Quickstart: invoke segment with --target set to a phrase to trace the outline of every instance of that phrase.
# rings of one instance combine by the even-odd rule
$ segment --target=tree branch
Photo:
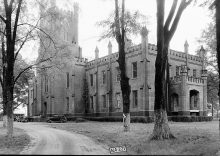
[[[116,30],[115,35],[116,33],[116,38],[117,42],[119,42],[121,37],[120,28],[119,13],[118,4],[118,0],[115,0],[115,20]]]
[[[173,3],[171,8],[169,14],[165,23],[164,30],[167,32],[170,25],[170,24],[175,12],[178,0],[173,0]]]
[[[0,14],[0,18],[5,24],[6,22],[5,18],[1,15]]]
[[[166,37],[166,42],[169,42],[173,36],[175,32],[181,16],[184,10],[192,1],[193,0],[190,0],[186,2],[186,0],[182,0],[179,7],[176,15],[173,22],[171,27],[169,31],[168,32],[167,39]]]
[[[17,11],[16,14],[14,27],[13,34],[13,43],[15,43],[16,36],[17,32],[18,21],[21,7],[22,0],[19,0],[18,5]],[[12,6],[13,0],[11,0],[10,6],[11,4]]]

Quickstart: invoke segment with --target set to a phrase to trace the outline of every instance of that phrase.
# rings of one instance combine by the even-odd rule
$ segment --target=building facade
[[[44,52],[42,43],[39,52],[39,58],[58,52],[52,62],[57,62],[56,67],[46,68],[41,68],[37,71],[34,79],[30,81],[29,94],[29,110],[28,114],[31,116],[38,115],[65,114],[75,116],[79,115],[98,116],[118,116],[122,115],[122,99],[120,85],[120,72],[117,61],[119,53],[112,53],[112,45],[109,41],[108,48],[108,55],[99,59],[99,50],[96,46],[95,53],[95,60],[89,61],[82,57],[82,51],[78,44],[78,7],[76,4],[74,8],[74,13],[61,11],[56,8],[55,10],[61,14],[65,14],[61,17],[70,17],[66,20],[64,18],[50,22],[52,30],[56,30],[56,34],[52,31],[56,39],[61,43],[65,43],[65,48],[59,50],[52,48]],[[199,56],[196,56],[188,54],[188,43],[184,43],[184,52],[175,51],[170,49],[168,54],[170,83],[169,84],[169,101],[167,107],[168,115],[190,115],[205,116],[207,104],[207,73],[204,66],[204,51],[201,50]],[[141,43],[138,45],[133,45],[130,40],[126,40],[126,60],[127,74],[129,78],[129,82],[131,87],[130,106],[131,116],[153,116],[154,104],[155,62],[157,53],[157,49],[156,45],[148,43],[148,30],[144,27],[141,31]],[[52,65],[44,62],[40,67],[50,65]],[[48,24],[44,27],[48,27]]]

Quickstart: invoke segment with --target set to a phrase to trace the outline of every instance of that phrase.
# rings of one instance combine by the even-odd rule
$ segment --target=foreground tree
[[[220,65],[220,2],[219,0],[215,0],[214,5],[215,3],[216,13],[216,33],[217,45],[216,49],[217,53],[217,61],[218,71],[219,73]],[[219,82],[219,89],[218,94],[220,97],[220,81]],[[220,73],[219,75],[218,73],[219,78],[218,76],[219,80],[220,80]],[[219,105],[220,103],[220,98],[219,99]]]
[[[180,3],[179,8],[178,8],[175,16],[174,16],[177,6],[177,0],[173,0],[173,3],[168,16],[164,25],[164,17],[165,15],[164,10],[165,4],[165,0],[157,0],[157,55],[155,65],[155,101],[154,105],[155,121],[154,129],[151,138],[156,140],[161,139],[170,139],[175,138],[171,132],[168,123],[166,108],[167,102],[167,85],[168,79],[167,75],[168,73],[167,69],[168,63],[168,52],[169,44],[176,30],[178,23],[185,8],[190,4],[192,0],[182,0]],[[171,24],[172,18],[173,19],[172,26]]]
[[[44,62],[51,60],[51,56],[42,58],[33,64],[29,65],[25,67],[23,66],[20,70],[16,69],[16,61],[19,55],[19,54],[25,43],[31,40],[36,40],[38,37],[40,32],[44,34],[49,41],[54,43],[51,37],[43,30],[38,27],[39,21],[44,17],[39,17],[35,24],[27,23],[28,19],[25,15],[26,1],[20,0],[5,0],[0,2],[0,3],[4,7],[0,7],[0,17],[1,27],[0,31],[1,37],[1,66],[2,70],[0,70],[0,83],[2,87],[3,105],[3,112],[4,120],[7,125],[7,135],[10,139],[13,134],[13,120],[14,98],[14,91],[16,84],[21,76],[29,70],[38,64]],[[40,42],[42,41],[40,37]]]
[[[107,29],[102,35],[100,39],[102,39],[114,37],[116,40],[118,45],[119,57],[117,61],[119,65],[120,73],[120,84],[122,93],[123,109],[123,121],[124,131],[129,131],[130,129],[130,93],[131,91],[129,83],[129,79],[127,75],[126,63],[125,56],[126,55],[125,50],[126,35],[137,34],[141,29],[141,24],[138,20],[145,20],[145,16],[144,16],[137,11],[133,14],[129,11],[125,11],[125,1],[123,0],[122,3],[122,8],[120,9],[119,5],[118,0],[115,0],[115,11],[113,14],[112,13],[108,19],[97,23],[99,25],[97,26],[107,27]]]

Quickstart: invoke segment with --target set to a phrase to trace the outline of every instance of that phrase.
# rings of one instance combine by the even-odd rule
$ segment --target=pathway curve
[[[60,130],[53,128],[51,128],[43,124],[39,123],[19,123],[15,122],[15,127],[17,127],[25,130],[31,138],[31,142],[28,147],[27,147],[19,154],[57,154],[59,155],[63,154],[68,155],[66,154],[83,155],[109,155],[109,152],[107,148],[101,145],[96,144],[94,141],[87,137],[83,135],[74,133],[68,132],[64,130]]]

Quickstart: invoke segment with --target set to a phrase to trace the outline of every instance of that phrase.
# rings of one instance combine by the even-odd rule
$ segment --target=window
[[[93,74],[90,74],[90,83],[92,87],[93,85]]]
[[[176,66],[176,76],[179,76],[180,74],[180,66]]]
[[[132,76],[133,78],[137,78],[137,62],[133,62],[132,65]]]
[[[104,85],[106,82],[106,71],[104,69],[102,72],[102,81]]]
[[[69,112],[69,97],[66,97],[66,108],[67,106],[66,110],[68,114]]]
[[[90,108],[94,109],[93,108],[93,96],[90,96]]]
[[[45,92],[48,92],[48,79],[45,75]]]
[[[120,78],[120,71],[119,67],[116,67],[116,80],[118,83],[121,79]]]
[[[138,97],[137,90],[133,90],[132,93],[133,97],[132,95],[133,99],[133,107],[137,107],[138,103]]]
[[[106,105],[106,95],[102,95],[103,104],[103,108],[104,108],[108,107]]]
[[[67,84],[67,88],[69,88],[69,72],[67,72],[66,75]]]
[[[121,102],[121,97],[120,93],[116,93],[116,104],[117,106],[115,107],[120,108]]]
[[[193,69],[193,77],[196,77],[196,69]]]

